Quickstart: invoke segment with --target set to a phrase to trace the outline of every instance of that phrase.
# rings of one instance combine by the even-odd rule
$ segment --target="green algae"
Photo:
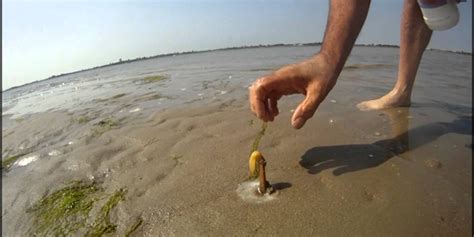
[[[126,95],[126,93],[122,93],[115,95],[111,97],[99,99],[93,99],[94,102],[100,102],[98,103],[110,101],[111,100],[120,98]]]
[[[82,228],[86,227],[88,217],[94,202],[98,200],[97,193],[102,190],[97,185],[97,183],[85,183],[81,181],[73,181],[70,185],[56,191],[44,197],[26,211],[33,214],[33,225],[30,231],[31,235],[36,236],[68,236]]]
[[[136,102],[147,101],[163,99],[173,99],[173,97],[167,95],[159,94],[161,93],[156,93],[154,94],[146,94],[134,100]]]
[[[168,79],[168,77],[163,75],[157,75],[153,76],[149,76],[144,78],[143,81],[146,83],[152,83],[162,81]]]
[[[92,120],[93,119],[87,116],[82,116],[78,118],[77,117],[77,122],[80,124],[84,124]]]
[[[250,150],[250,154],[252,154],[252,152],[257,151],[261,140],[265,133],[267,126],[267,122],[263,122],[262,125],[261,129],[257,135],[252,145],[251,152]]]
[[[89,230],[85,236],[92,237],[101,236],[104,234],[112,233],[116,231],[117,225],[111,223],[109,215],[112,209],[121,201],[125,199],[125,195],[127,191],[124,189],[119,189],[110,196],[108,200],[101,209],[96,219]]]
[[[125,199],[126,190],[122,188],[116,191],[112,194],[106,194],[103,189],[95,182],[88,183],[81,181],[73,181],[67,186],[55,191],[36,202],[31,208],[27,209],[27,213],[31,213],[33,217],[32,222],[32,226],[28,233],[32,236],[66,236],[77,235],[78,231],[82,230],[85,236],[100,236],[107,234],[114,233],[118,226],[110,221],[110,213],[117,205],[121,201]],[[95,215],[91,215],[91,211],[95,205],[97,201],[105,199],[103,198],[109,198],[106,202]]]
[[[144,220],[140,217],[138,217],[134,223],[129,227],[125,233],[125,237],[128,237],[134,232],[142,225],[143,221]]]
[[[8,171],[15,162],[21,157],[25,155],[26,154],[17,154],[19,155],[12,156],[7,158],[3,160],[2,161],[2,170]]]
[[[16,121],[14,122],[20,123],[24,121],[25,119],[26,118],[20,117],[13,120]]]
[[[163,99],[161,98],[168,99],[172,99],[172,97],[166,95],[156,94],[151,96],[150,95],[150,100]]]
[[[122,94],[118,94],[112,97],[111,98],[111,99],[115,99],[120,98],[126,95],[126,93],[120,93]]]
[[[95,127],[93,128],[92,129],[92,135],[93,137],[97,137],[110,130],[115,127],[119,125],[118,121],[112,118],[107,118],[103,120],[102,120],[95,124],[94,123]]]

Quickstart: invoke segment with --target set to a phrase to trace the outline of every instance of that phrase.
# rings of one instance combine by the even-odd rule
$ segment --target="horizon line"
[[[161,54],[145,57],[138,57],[134,59],[129,59],[123,60],[119,57],[119,61],[107,64],[105,64],[89,68],[63,73],[57,75],[53,75],[49,77],[20,85],[11,87],[1,91],[4,92],[31,84],[52,79],[59,77],[78,73],[92,70],[122,64],[151,59],[165,57],[181,55],[190,54],[194,54],[211,52],[229,50],[256,48],[280,47],[295,46],[318,46],[322,45],[322,42],[313,42],[311,43],[299,43],[287,44],[283,43],[262,45],[249,45],[220,48],[212,49],[199,50],[195,51],[194,50],[188,51],[177,52]],[[377,47],[386,47],[399,48],[399,45],[385,44],[377,44],[371,43],[369,44],[354,44],[354,46]],[[472,55],[472,52],[461,51],[447,50],[432,48],[428,48],[425,50],[431,50],[461,54],[468,55]]]

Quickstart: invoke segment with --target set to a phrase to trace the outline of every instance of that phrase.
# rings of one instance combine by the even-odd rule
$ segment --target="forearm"
[[[370,3],[370,0],[331,0],[327,24],[322,46],[319,53],[325,55],[329,63],[335,66],[336,74],[339,74],[343,67],[347,58],[351,51],[357,37],[365,21],[368,11]]]

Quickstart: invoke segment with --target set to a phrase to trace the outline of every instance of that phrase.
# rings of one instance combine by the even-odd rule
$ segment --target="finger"
[[[249,91],[249,100],[250,108],[253,114],[258,117],[257,115],[257,111],[256,104],[257,103],[255,98],[255,94],[254,89],[255,91],[255,84],[257,83],[254,83],[248,87]]]
[[[313,93],[308,92],[307,95],[303,101],[299,104],[294,113],[292,117],[292,126],[297,129],[301,128],[305,124],[307,120],[313,116],[319,104],[317,96]]]
[[[271,111],[270,106],[270,99],[265,99],[264,102],[265,110],[268,122],[269,121],[273,121],[274,119],[274,117]]]
[[[269,101],[270,107],[270,111],[273,117],[276,117],[279,113],[278,107],[277,105],[277,101],[279,101],[275,98],[270,98]]]
[[[268,117],[266,109],[266,93],[263,87],[263,81],[264,80],[260,79],[255,82],[254,83],[250,89],[250,95],[249,95],[251,107],[253,108],[253,111],[256,116],[264,121],[268,121]]]
[[[249,102],[250,108],[253,114],[256,115],[256,110],[254,104],[252,102],[252,86],[250,86],[249,89]]]

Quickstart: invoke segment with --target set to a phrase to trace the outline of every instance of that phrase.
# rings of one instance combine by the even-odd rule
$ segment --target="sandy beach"
[[[472,56],[440,51],[426,51],[415,84],[412,107],[363,112],[354,106],[361,101],[381,96],[393,86],[397,70],[398,48],[355,47],[335,87],[303,129],[297,131],[290,126],[290,119],[294,108],[303,97],[296,95],[284,98],[279,105],[281,113],[274,122],[269,123],[259,148],[267,162],[267,178],[277,191],[269,200],[262,202],[242,198],[241,188],[248,182],[248,157],[252,145],[262,123],[251,114],[248,103],[247,86],[255,79],[283,65],[301,60],[317,52],[318,47],[273,47],[265,48],[229,50],[163,57],[87,71],[20,87],[3,93],[2,161],[20,155],[7,167],[2,166],[2,236],[24,236],[35,232],[35,211],[29,211],[43,198],[69,185],[71,181],[95,182],[108,195],[120,189],[126,190],[124,198],[111,209],[108,221],[117,228],[103,236],[124,236],[138,219],[142,220],[129,236],[471,236],[472,225]],[[73,236],[83,236],[108,198],[95,201],[84,225],[74,232]]]

